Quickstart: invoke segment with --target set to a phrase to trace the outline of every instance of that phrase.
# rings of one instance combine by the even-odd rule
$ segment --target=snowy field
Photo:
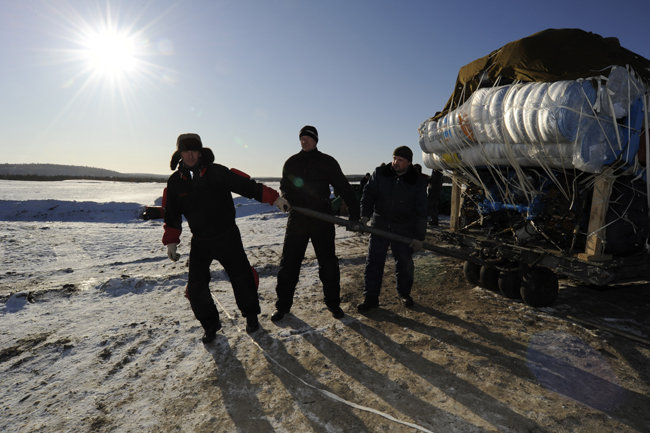
[[[193,375],[196,368],[209,367],[206,357],[215,362],[199,340],[202,333],[184,296],[190,233],[185,222],[179,250],[183,257],[176,263],[169,261],[162,243],[162,221],[138,219],[144,205],[160,204],[164,183],[133,183],[89,181],[35,182],[0,180],[0,321],[0,364],[3,386],[0,395],[0,432],[112,430],[117,424],[117,431],[160,431],[161,393],[165,393],[166,401],[178,401],[185,392],[179,378]],[[239,226],[251,263],[260,273],[260,299],[264,315],[273,310],[275,280],[287,217],[271,206],[235,196]],[[242,339],[244,323],[236,306],[230,284],[221,267],[216,262],[212,268],[212,289],[224,322],[224,331]],[[186,426],[199,425],[211,417],[210,411],[197,411],[183,415]],[[302,268],[301,283],[308,285],[318,282],[317,265],[309,265]],[[336,229],[339,240],[352,235]],[[280,184],[268,183],[277,190]]]
[[[186,282],[189,229],[185,223],[179,250],[183,257],[176,264],[168,260],[161,238],[163,233],[161,220],[144,221],[138,217],[144,205],[160,204],[164,184],[89,181],[27,182],[1,180],[0,185],[0,316],[2,323],[0,341],[3,383],[0,431],[85,431],[87,418],[114,399],[120,400],[132,385],[133,377],[119,375],[119,371],[139,350],[152,352],[144,357],[165,358],[179,352],[193,355],[187,360],[169,359],[162,363],[160,374],[172,366],[193,366],[205,351],[197,342],[201,332],[183,295]],[[264,272],[264,265],[276,267],[287,217],[268,205],[236,196],[239,225],[245,247],[267,252],[250,256],[251,262],[261,272],[260,291],[268,301],[263,303],[263,311],[272,308],[275,275]],[[239,316],[229,285],[220,265],[213,266],[213,285],[224,320]],[[153,424],[155,395],[141,395],[138,404],[127,409],[139,420],[137,427]],[[303,269],[302,280],[317,280],[317,269]],[[129,349],[111,370],[111,356],[116,356],[121,346]],[[162,322],[169,331],[167,335],[152,335],[152,329]],[[44,342],[48,348],[37,356],[30,349]],[[98,363],[107,365],[101,374],[112,377],[110,381],[98,377]],[[265,254],[274,261],[263,263]],[[142,431],[134,425],[132,431]]]
[[[74,285],[85,290],[101,282],[103,274],[122,269],[126,275],[133,267],[148,275],[159,275],[166,260],[166,250],[161,243],[162,233],[162,220],[143,221],[140,216],[145,205],[161,205],[164,183],[139,183],[92,181],[32,182],[1,180],[0,185],[0,253],[0,296],[14,295],[6,308],[12,308],[23,301],[26,292],[64,290]],[[276,230],[265,231],[263,235],[253,229],[260,218],[266,220],[284,217],[271,206],[236,196],[237,213],[243,235],[256,244],[267,241],[259,238],[279,236],[282,240],[284,223],[280,221]],[[189,244],[189,228],[185,225],[182,240]],[[268,186],[279,188],[277,183]]]
[[[325,307],[313,248],[307,248],[291,313],[279,323],[271,323],[286,216],[271,206],[236,197],[237,221],[249,259],[260,275],[261,330],[248,335],[226,275],[218,262],[211,265],[211,289],[224,325],[213,344],[201,344],[202,331],[184,295],[190,234],[185,224],[177,263],[169,260],[162,242],[162,221],[138,219],[143,206],[159,203],[164,185],[89,181],[39,182],[0,181],[0,411],[0,432],[156,432],[328,433],[369,432],[402,433],[425,432],[476,433],[564,432],[569,433],[616,432],[646,433],[650,424],[650,350],[646,345],[591,330],[566,319],[569,315],[613,325],[636,323],[646,336],[648,325],[647,290],[644,286],[601,292],[575,286],[561,290],[557,306],[540,311],[466,282],[460,261],[424,252],[416,254],[415,308],[405,309],[394,294],[394,273],[388,265],[379,310],[366,316],[355,312],[362,293],[367,236],[337,228],[336,245],[341,271],[343,320],[333,319]]]

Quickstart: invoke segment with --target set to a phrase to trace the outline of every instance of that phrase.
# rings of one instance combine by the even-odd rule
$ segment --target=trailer
[[[648,169],[650,165],[650,146],[648,130],[648,106],[650,102],[650,61],[622,47],[615,38],[607,38],[577,29],[549,29],[510,43],[461,68],[452,94],[444,108],[422,123],[419,129],[419,142],[425,167],[442,172],[453,180],[449,230],[429,230],[428,243],[444,248],[440,253],[463,259],[465,276],[469,281],[497,291],[510,298],[521,297],[525,303],[537,307],[553,305],[558,293],[558,278],[569,278],[588,285],[606,286],[625,282],[650,280],[650,256],[647,243],[650,231]]]
[[[593,247],[602,248],[603,242],[598,238],[603,232],[594,233],[589,247],[580,253],[572,253],[543,245],[522,245],[513,240],[508,241],[487,233],[479,227],[460,227],[458,221],[462,218],[452,213],[450,229],[433,228],[429,230],[424,248],[436,253],[464,260],[463,273],[469,282],[499,293],[508,298],[520,298],[527,304],[534,307],[545,307],[553,304],[558,294],[560,278],[570,279],[587,285],[598,286],[605,286],[635,281],[650,281],[650,255],[645,251],[633,255],[621,257],[598,253]]]

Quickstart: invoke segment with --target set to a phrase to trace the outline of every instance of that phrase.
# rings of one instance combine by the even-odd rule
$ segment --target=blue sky
[[[529,1],[319,0],[240,0],[236,1],[150,0],[99,1],[95,0],[0,0],[0,96],[1,163],[48,163],[82,165],[132,173],[170,174],[169,160],[179,133],[196,131],[221,163],[258,177],[279,176],[285,159],[299,151],[298,130],[307,123],[319,128],[319,149],[337,158],[346,174],[363,174],[391,158],[393,148],[408,144],[415,153],[414,162],[422,163],[416,127],[443,107],[452,91],[459,68],[509,42],[548,28],[578,28],[618,39],[624,47],[650,59],[650,1]],[[117,44],[97,45],[98,35]]]

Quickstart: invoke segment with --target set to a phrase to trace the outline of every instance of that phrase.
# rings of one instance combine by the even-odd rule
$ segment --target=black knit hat
[[[303,136],[308,136],[314,139],[317,144],[318,142],[318,134],[317,130],[314,126],[306,125],[301,129],[299,134],[299,138]]]
[[[177,141],[177,150],[181,152],[185,151],[194,150],[202,150],[202,143],[201,139],[199,135],[194,133],[186,133],[178,136]]]
[[[410,162],[412,162],[413,154],[412,150],[409,147],[405,146],[399,146],[394,150],[393,155],[396,156],[402,157],[406,159]]]

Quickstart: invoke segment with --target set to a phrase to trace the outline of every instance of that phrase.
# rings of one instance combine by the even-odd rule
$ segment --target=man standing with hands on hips
[[[204,147],[198,134],[188,133],[178,136],[176,150],[172,156],[170,168],[176,171],[169,177],[163,198],[164,216],[164,227],[163,244],[167,246],[169,258],[176,262],[180,256],[177,251],[182,227],[182,215],[186,218],[192,234],[186,295],[196,318],[201,324],[205,332],[202,341],[208,343],[214,340],[221,325],[218,312],[209,288],[211,262],[216,259],[221,263],[230,280],[238,307],[247,321],[246,332],[254,332],[259,328],[258,315],[260,311],[257,287],[257,274],[248,261],[235,220],[236,214],[231,192],[265,203],[272,204],[284,211],[289,204],[273,189],[256,182],[243,172],[214,163],[214,154],[210,149]]]
[[[410,295],[414,277],[413,251],[421,248],[426,232],[427,205],[426,180],[412,165],[413,152],[406,146],[400,146],[394,150],[392,163],[383,165],[375,169],[364,189],[361,200],[361,223],[365,224],[372,218],[372,227],[413,239],[410,244],[389,240],[371,233],[364,276],[364,301],[357,306],[357,310],[363,313],[379,306],[379,297],[388,247],[390,246],[396,262],[397,291],[403,305],[410,308],[414,303]]]

